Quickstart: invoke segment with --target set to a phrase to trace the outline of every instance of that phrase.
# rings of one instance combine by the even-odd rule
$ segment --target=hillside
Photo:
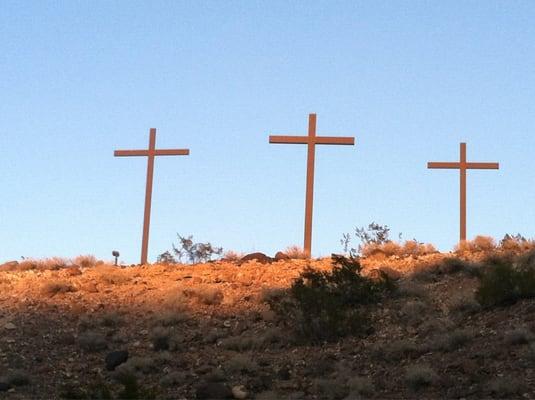
[[[218,262],[196,265],[154,265],[123,268],[103,264],[84,267],[74,265],[56,269],[28,269],[14,264],[0,268],[0,397],[8,399],[46,398],[85,398],[128,397],[188,399],[217,397],[266,399],[449,398],[535,398],[535,299],[523,299],[509,306],[483,308],[473,299],[480,280],[474,272],[488,255],[485,251],[473,251],[446,263],[454,254],[435,254],[401,257],[378,254],[362,259],[365,274],[375,276],[379,267],[397,282],[397,290],[369,308],[372,330],[328,343],[301,343],[264,301],[290,286],[308,264],[317,269],[328,271],[332,268],[331,260],[287,260],[266,264],[251,261],[241,265],[231,262]]]

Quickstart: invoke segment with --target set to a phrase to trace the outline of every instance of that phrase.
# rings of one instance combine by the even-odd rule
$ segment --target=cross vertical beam
[[[155,151],[156,129],[151,127],[149,137],[149,147],[147,157],[147,175],[146,182],[145,201],[144,216],[142,242],[141,264],[146,264],[148,257],[148,250],[149,234],[151,210],[153,179],[155,155]]]
[[[304,242],[304,249],[309,258],[311,253],[312,229],[313,209],[314,178],[315,160],[315,144],[314,140],[316,136],[316,114],[309,114],[308,135],[309,140],[307,147],[307,171],[306,188],[305,211]]]
[[[147,173],[146,180],[145,201],[143,225],[142,242],[141,257],[140,264],[147,264],[148,256],[148,250],[150,223],[152,195],[154,168],[155,156],[168,156],[189,155],[189,149],[156,149],[156,128],[150,128],[149,145],[148,150],[118,150],[114,151],[114,156],[119,157],[142,156],[147,156]]]
[[[467,162],[466,149],[466,143],[460,143],[460,162],[428,162],[427,168],[432,169],[459,169],[460,177],[460,225],[459,232],[460,242],[465,241],[467,236],[466,219],[467,211],[466,213],[467,183],[467,169],[499,169],[499,163],[487,162]]]
[[[313,204],[314,184],[315,154],[315,146],[320,144],[323,145],[354,145],[354,137],[329,137],[325,136],[321,137],[316,136],[316,114],[309,114],[308,136],[291,136],[269,135],[269,142],[277,144],[307,144],[307,173],[306,184],[305,207],[304,242],[304,250],[308,258],[311,254],[312,234]]]

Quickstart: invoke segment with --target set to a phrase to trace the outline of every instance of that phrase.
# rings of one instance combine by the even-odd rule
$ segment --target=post
[[[156,129],[151,127],[150,132],[148,155],[147,176],[146,186],[145,203],[144,218],[142,242],[141,260],[141,264],[147,264],[148,254],[148,248],[149,232],[150,222],[151,204],[153,180],[154,162],[155,151]]]
[[[311,255],[312,226],[313,212],[313,195],[314,177],[315,155],[316,118],[316,114],[309,114],[308,140],[307,163],[306,199],[305,210],[305,219],[304,242],[304,251],[309,258]]]
[[[466,151],[466,143],[460,143],[460,242],[465,241],[467,236],[466,221],[466,180],[467,174]]]

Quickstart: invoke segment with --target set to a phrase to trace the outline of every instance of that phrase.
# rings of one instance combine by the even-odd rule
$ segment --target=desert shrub
[[[456,350],[468,343],[472,340],[475,334],[473,331],[466,329],[458,329],[453,331],[444,333],[434,338],[429,341],[428,347],[433,350],[439,350],[444,352],[448,352]]]
[[[204,262],[211,261],[212,257],[221,255],[224,250],[220,247],[214,247],[210,242],[204,243],[195,243],[193,240],[193,236],[184,237],[177,233],[178,241],[178,246],[172,245],[172,249],[173,255],[169,250],[163,253],[157,258],[157,262],[162,263],[176,263],[181,262],[183,258],[186,258],[187,262],[191,264],[195,264]]]
[[[420,323],[424,319],[429,317],[429,305],[421,300],[416,300],[412,301],[409,301],[404,304],[401,309],[401,313],[406,323],[412,325]]]
[[[53,281],[44,283],[41,287],[41,294],[47,295],[51,297],[57,294],[62,293],[75,292],[76,288],[69,282],[65,281]]]
[[[80,348],[87,352],[96,352],[101,351],[107,348],[107,342],[104,336],[96,332],[91,331],[85,332],[79,335],[78,340]]]
[[[472,240],[465,240],[460,242],[455,246],[454,251],[456,253],[466,253],[489,252],[495,250],[496,246],[495,240],[491,237],[485,236],[477,236]]]
[[[225,363],[225,369],[231,373],[253,373],[257,371],[259,367],[257,363],[253,360],[251,356],[243,354],[236,354]]]
[[[320,399],[331,400],[340,400],[346,397],[348,393],[348,389],[342,379],[333,379],[319,378],[313,380],[312,383],[313,390],[317,396],[318,395]]]
[[[363,246],[373,244],[382,244],[388,242],[390,229],[386,225],[382,225],[372,222],[367,227],[355,228],[355,235],[361,242],[357,248],[353,248],[350,246],[351,242],[351,236],[349,233],[343,234],[343,237],[340,241],[343,247],[344,252],[348,253],[352,256],[355,256],[361,252]]]
[[[378,358],[387,361],[397,361],[409,358],[415,358],[428,351],[428,349],[425,345],[419,344],[407,339],[398,339],[385,344],[375,346],[372,350],[372,354]]]
[[[506,234],[500,241],[498,246],[500,250],[506,251],[518,254],[524,252],[531,250],[535,247],[535,241],[527,239],[519,233],[515,235],[510,234]]]
[[[31,378],[30,380],[30,376],[27,372],[20,370],[17,369],[12,371],[7,374],[7,380],[6,378],[7,383],[13,386],[24,386],[30,384]]]
[[[243,253],[238,252],[231,250],[227,250],[223,255],[222,261],[232,262],[236,262],[238,261],[246,255]]]
[[[450,313],[467,314],[471,314],[475,313],[481,309],[480,304],[476,300],[473,294],[469,293],[464,293],[453,296],[448,302],[448,309]]]
[[[514,261],[506,258],[499,257],[487,260],[487,264],[484,272],[480,278],[480,284],[476,292],[476,299],[482,306],[487,307],[512,304],[523,298],[530,298],[535,297],[535,266],[533,263],[533,254],[529,254]]]
[[[163,311],[155,316],[155,325],[168,326],[166,327],[178,325],[184,322],[189,320],[189,316],[182,310],[167,310]]]
[[[381,280],[373,280],[361,275],[361,265],[357,259],[333,255],[333,271],[319,271],[308,268],[295,280],[289,291],[289,296],[281,300],[269,302],[270,307],[285,321],[293,327],[298,337],[312,341],[335,340],[345,335],[362,333],[369,329],[368,307],[361,306],[377,303],[386,291],[394,290],[395,285],[385,274]]]
[[[284,251],[285,254],[292,259],[306,259],[308,258],[306,253],[302,247],[296,245],[292,245],[292,246],[287,247]]]
[[[267,303],[269,303],[268,304],[273,302],[280,301],[287,295],[287,293],[286,289],[280,288],[269,288],[265,287],[267,288],[262,288],[259,298],[260,302]]]
[[[505,377],[497,377],[491,380],[488,387],[490,392],[495,395],[499,398],[510,398],[521,393],[522,392],[523,384],[517,379],[511,376]]]
[[[124,322],[122,317],[118,312],[114,311],[110,311],[110,312],[103,313],[100,318],[100,323],[102,326],[109,327],[115,327],[120,325]]]
[[[88,268],[96,266],[98,261],[95,256],[91,255],[79,255],[72,260],[72,263],[79,266],[83,268]]]
[[[168,350],[175,351],[180,347],[181,341],[178,335],[173,333],[171,329],[166,328],[162,327],[155,327],[152,331],[150,337],[151,342],[153,350],[158,351],[163,351]]]
[[[438,381],[438,376],[433,369],[426,365],[411,365],[406,368],[405,381],[409,388],[416,391],[423,387],[431,385]]]
[[[398,290],[395,292],[401,297],[416,298],[425,299],[428,297],[428,293],[426,289],[422,285],[409,280],[404,280],[398,284]]]
[[[509,345],[516,345],[527,344],[534,340],[535,338],[534,334],[530,330],[526,328],[518,328],[513,330],[512,330],[505,333],[504,338],[505,343]]]
[[[349,379],[347,385],[351,394],[355,394],[359,396],[366,397],[371,397],[374,392],[374,387],[372,379],[369,377],[356,376]]]

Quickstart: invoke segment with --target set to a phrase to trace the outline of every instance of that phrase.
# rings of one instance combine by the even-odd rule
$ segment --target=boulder
[[[234,397],[232,392],[230,388],[223,383],[215,382],[203,382],[198,385],[196,391],[196,399],[208,399],[212,400],[221,399],[231,399]]]
[[[274,258],[278,261],[281,260],[288,260],[292,259],[285,253],[280,251],[276,253]]]
[[[16,270],[17,267],[19,263],[17,262],[19,261],[11,261],[1,264],[0,265],[0,271],[11,271]]]
[[[115,368],[124,363],[128,360],[129,355],[128,351],[115,351],[108,353],[108,354],[105,359],[106,367],[107,371],[111,371],[115,370]]]
[[[260,263],[265,264],[273,262],[273,259],[263,253],[259,252],[254,252],[256,253],[252,253],[248,254],[240,259],[240,263],[244,263],[245,262],[254,260]]]

